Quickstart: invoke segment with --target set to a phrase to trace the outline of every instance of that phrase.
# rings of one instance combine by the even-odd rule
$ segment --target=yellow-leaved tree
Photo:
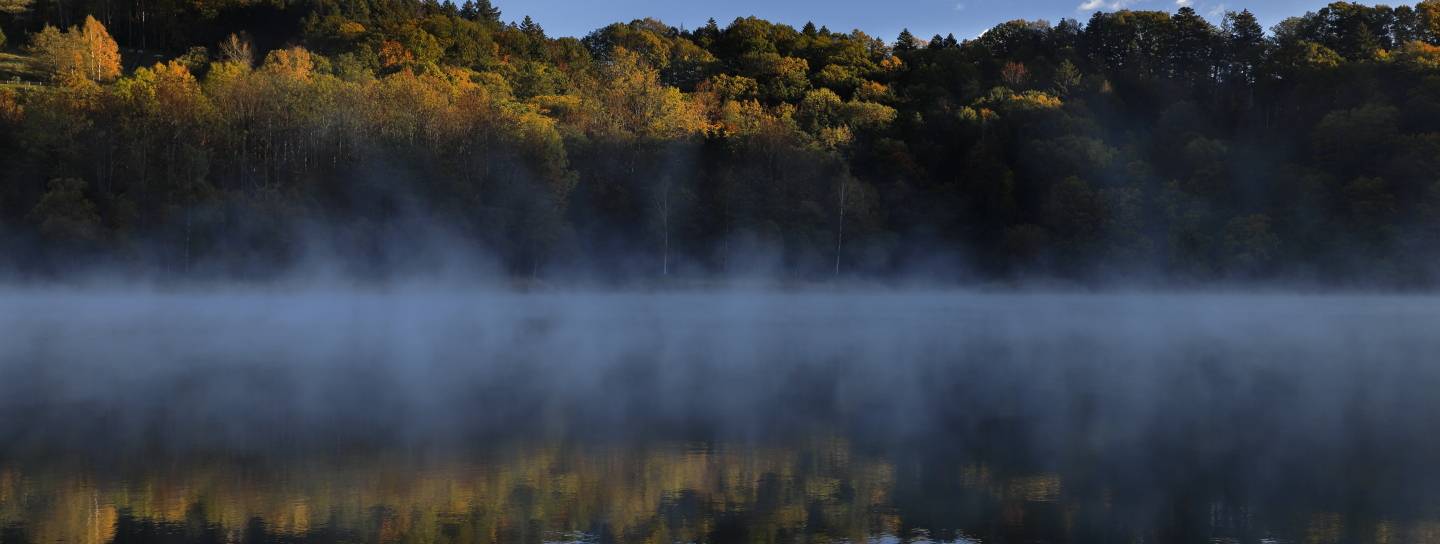
[[[641,56],[618,46],[612,54],[612,59],[603,70],[599,88],[593,92],[602,113],[597,119],[603,132],[626,135],[639,140],[662,140],[683,138],[700,132],[706,126],[702,112],[677,89],[660,84],[658,70],[646,64]]]
[[[58,79],[78,75],[93,81],[108,81],[120,76],[121,66],[118,45],[101,22],[88,15],[82,25],[62,31],[48,25],[32,39],[31,51]]]

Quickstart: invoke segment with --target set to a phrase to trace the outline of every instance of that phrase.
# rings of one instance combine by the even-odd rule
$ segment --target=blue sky
[[[658,18],[672,25],[695,28],[712,16],[723,26],[735,17],[753,15],[798,27],[808,20],[838,31],[857,28],[891,41],[904,26],[919,36],[953,33],[960,39],[971,38],[1001,22],[1019,18],[1055,21],[1068,17],[1084,20],[1097,9],[1111,11],[1117,8],[1173,10],[1183,1],[1218,23],[1220,14],[1227,10],[1251,9],[1267,28],[1284,18],[1323,7],[1330,0],[866,0],[733,0],[727,1],[671,0],[493,0],[507,21],[530,15],[552,36],[581,36],[605,24],[648,16]]]

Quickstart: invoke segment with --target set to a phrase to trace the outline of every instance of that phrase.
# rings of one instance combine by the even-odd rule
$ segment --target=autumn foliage
[[[395,240],[431,239],[406,229],[420,222],[445,232],[445,250],[490,256],[512,273],[531,277],[577,269],[623,278],[736,273],[762,259],[765,269],[798,278],[933,271],[949,279],[1055,276],[1085,281],[1122,278],[1173,281],[1285,279],[1427,285],[1440,278],[1440,99],[1440,1],[1390,8],[1338,2],[1264,30],[1249,12],[1230,12],[1214,24],[1191,9],[1097,13],[1086,22],[1009,21],[972,40],[904,34],[892,44],[866,34],[745,18],[683,30],[649,18],[606,26],[580,39],[551,37],[530,17],[506,25],[493,4],[314,0],[283,5],[241,3],[225,8],[137,6],[103,25],[82,3],[0,19],[13,43],[17,35],[50,76],[42,85],[0,90],[0,228],[18,270],[51,275],[82,263],[109,263],[164,273],[271,273],[303,260],[316,244],[336,246],[366,269],[400,266]]]
[[[118,46],[102,24],[88,15],[82,25],[62,31],[48,25],[33,38],[31,47],[36,57],[59,77],[74,74],[78,74],[93,81],[109,81],[120,75],[121,66]]]

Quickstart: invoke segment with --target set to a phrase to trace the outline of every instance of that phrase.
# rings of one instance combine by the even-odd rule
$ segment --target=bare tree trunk
[[[669,204],[670,181],[668,175],[662,185],[662,223],[663,237],[662,260],[662,276],[668,276],[669,246],[669,237],[670,239],[669,224],[670,213]]]
[[[722,214],[721,218],[725,225],[722,243],[722,272],[728,274],[729,268],[730,248],[730,240],[733,235],[733,222],[730,217],[729,213],[729,198],[722,198]]]
[[[193,199],[187,196],[187,201],[185,215],[185,219],[184,264],[183,269],[186,275],[190,274],[191,264],[192,216]]]

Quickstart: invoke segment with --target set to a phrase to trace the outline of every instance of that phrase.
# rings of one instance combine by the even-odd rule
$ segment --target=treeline
[[[1293,279],[1417,286],[1440,280],[1440,0],[1395,8],[1339,2],[1264,30],[1248,11],[1226,13],[1217,27],[1191,9],[1097,13],[1086,22],[1007,22],[972,40],[902,34],[891,43],[862,32],[787,26],[749,17],[684,31],[650,19],[602,27],[582,39],[551,38],[531,19],[508,25],[489,1],[457,5],[415,0],[176,1],[167,0],[0,0],[0,23],[13,51],[24,53],[46,73],[44,84],[0,86],[0,230],[11,269],[44,276],[99,262],[155,272],[263,275],[286,269],[321,247],[365,271],[430,265],[436,252],[493,255],[512,275],[538,276],[578,270],[617,278],[743,273],[763,264],[794,278],[893,275],[924,268],[972,278],[1060,277],[1085,281],[1138,277],[1182,281]]]

